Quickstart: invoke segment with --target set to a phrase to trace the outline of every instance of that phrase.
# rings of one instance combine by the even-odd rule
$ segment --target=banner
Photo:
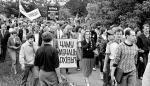
[[[32,11],[27,13],[28,18],[32,21],[32,20],[36,19],[41,16],[39,9],[36,9]]]
[[[26,12],[22,5],[21,6],[21,1],[19,1],[19,11],[28,18],[32,21],[33,20],[41,16],[40,12],[38,8],[33,10],[29,12]]]
[[[59,53],[59,58],[60,68],[70,68],[77,67],[77,61],[76,63],[77,59],[77,39],[58,39],[58,43]]]
[[[58,20],[59,18],[59,7],[57,6],[47,6],[47,20],[56,20],[54,19]]]

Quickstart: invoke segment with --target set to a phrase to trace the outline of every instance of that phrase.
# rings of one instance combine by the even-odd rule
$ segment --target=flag
[[[41,16],[40,12],[38,8],[33,10],[29,12],[26,12],[22,5],[20,0],[19,1],[19,11],[28,18],[32,21],[33,20]]]
[[[21,0],[19,0],[19,11],[24,15],[27,17],[26,14],[26,12],[21,3]]]

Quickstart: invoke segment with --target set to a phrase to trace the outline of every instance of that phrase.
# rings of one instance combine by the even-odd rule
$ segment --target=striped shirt
[[[121,68],[124,72],[125,73],[132,72],[130,71],[136,70],[136,65],[135,67],[136,62],[136,58],[137,60],[136,56],[138,52],[138,48],[134,43],[133,45],[129,45],[124,42],[123,42],[119,44],[117,49],[116,50],[115,59],[114,60],[114,64],[117,64],[119,68]]]

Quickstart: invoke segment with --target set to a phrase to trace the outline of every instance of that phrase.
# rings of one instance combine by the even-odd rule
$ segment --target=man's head
[[[114,34],[113,30],[108,30],[107,33],[108,41],[113,41],[114,39]]]
[[[32,33],[28,33],[26,39],[27,37],[27,39],[30,44],[33,44],[34,40],[34,34]]]
[[[150,30],[149,24],[144,24],[143,27],[143,33],[145,34],[149,34],[149,28]]]
[[[114,32],[114,36],[116,40],[121,40],[123,36],[123,30],[120,28],[116,28]]]
[[[50,43],[52,41],[53,37],[52,38],[52,33],[48,32],[44,32],[42,35],[42,38],[43,42],[48,43]]]
[[[125,33],[126,40],[128,40],[128,41],[133,43],[135,41],[136,37],[135,32],[132,30],[126,30]]]

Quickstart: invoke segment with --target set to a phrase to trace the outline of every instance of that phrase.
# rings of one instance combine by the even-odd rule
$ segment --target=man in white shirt
[[[38,48],[37,44],[35,43],[34,42],[34,35],[30,33],[27,35],[27,40],[21,47],[19,55],[19,61],[21,65],[22,70],[24,71],[23,74],[22,81],[21,85],[23,86],[27,86],[26,83],[27,85],[27,80],[30,72],[31,70],[34,75],[34,79],[33,86],[37,86],[38,78],[38,73],[37,69],[36,71],[34,67],[35,53]]]
[[[114,32],[113,30],[114,34],[113,36],[115,39],[109,42],[106,47],[106,53],[105,51],[106,54],[104,64],[103,72],[107,72],[110,73],[111,72],[113,65],[113,61],[115,58],[116,50],[118,46],[121,41],[120,41],[122,38],[123,34],[123,30],[121,29],[116,29]],[[107,74],[106,76],[108,76]],[[110,69],[110,72],[109,71]]]

